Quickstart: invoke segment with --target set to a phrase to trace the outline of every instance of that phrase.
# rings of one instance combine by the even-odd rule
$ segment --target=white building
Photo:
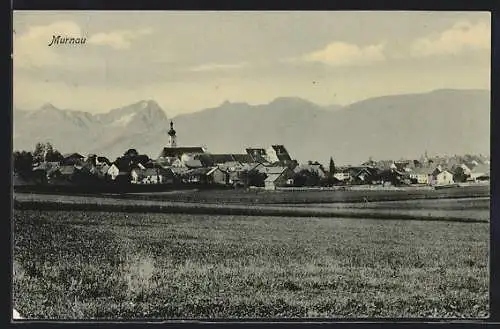
[[[445,185],[452,184],[454,183],[453,174],[446,170],[443,170],[435,176],[435,182],[434,180],[435,185]]]

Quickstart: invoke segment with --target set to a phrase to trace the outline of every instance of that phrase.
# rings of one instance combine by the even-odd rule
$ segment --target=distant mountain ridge
[[[371,157],[375,159],[398,159],[404,157],[416,158],[426,151],[430,154],[456,154],[475,153],[490,154],[490,92],[485,90],[462,90],[444,89],[426,93],[386,96],[371,98],[346,106],[322,106],[297,97],[280,97],[267,104],[253,105],[241,102],[225,102],[219,106],[173,117],[179,145],[190,146],[207,145],[209,153],[241,153],[248,147],[259,146],[266,147],[272,144],[284,144],[292,155],[300,161],[317,160],[326,163],[331,155],[339,164],[360,163]],[[168,140],[169,118],[163,109],[153,100],[145,100],[130,105],[93,115],[87,112],[62,110],[50,104],[44,104],[39,110],[29,111],[14,109],[14,149],[32,150],[37,141],[50,141],[62,152],[99,153],[114,159],[130,148],[135,148],[155,159]]]

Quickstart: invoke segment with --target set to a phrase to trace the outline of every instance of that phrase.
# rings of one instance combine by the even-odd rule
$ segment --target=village
[[[25,185],[90,185],[95,184],[132,185],[197,185],[207,187],[250,187],[271,190],[287,188],[351,186],[429,186],[433,187],[488,183],[490,175],[489,157],[468,155],[463,156],[429,157],[425,154],[418,159],[404,160],[387,160],[375,161],[371,159],[359,165],[336,167],[332,157],[326,166],[316,161],[310,161],[301,164],[292,158],[284,145],[272,145],[267,148],[246,148],[243,154],[214,154],[207,152],[205,148],[198,146],[185,147],[177,145],[177,134],[171,121],[168,144],[162,149],[158,157],[153,159],[133,149],[128,150],[113,162],[104,156],[92,154],[86,156],[76,153],[61,155],[50,145],[38,144],[34,152],[18,152],[14,154],[14,186]]]

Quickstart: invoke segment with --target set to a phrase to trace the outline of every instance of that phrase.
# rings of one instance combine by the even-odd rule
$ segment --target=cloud
[[[242,63],[228,64],[219,64],[215,63],[205,64],[197,66],[192,67],[188,70],[195,72],[217,71],[222,70],[230,70],[243,68],[249,65],[245,62],[240,62]]]
[[[75,23],[71,21],[60,21],[48,25],[40,26],[31,26],[25,33],[18,35],[15,33],[13,37],[13,55],[15,67],[39,67],[57,65],[61,65],[65,63],[64,58],[50,47],[48,47],[53,35],[62,35],[70,37],[84,37],[81,28]]]
[[[347,66],[364,65],[382,61],[385,61],[384,48],[384,44],[369,45],[364,47],[356,46],[358,45],[342,42],[334,42],[329,44],[324,48],[320,50],[307,54],[300,59],[310,62],[320,62],[332,66]]]
[[[86,43],[77,48],[88,47],[89,45],[104,45],[109,46],[115,49],[125,49],[130,47],[132,41],[144,35],[152,34],[152,30],[147,28],[138,30],[120,30],[103,33],[98,33],[88,36],[86,32],[76,23],[72,21],[59,21],[46,25],[30,26],[25,33],[13,33],[13,62],[15,68],[29,68],[27,69],[50,67],[60,67],[66,69],[73,67],[85,68],[92,65],[92,61],[87,56],[83,61],[75,58],[67,53],[71,47],[48,47],[54,35],[60,35],[64,37],[86,38]]]
[[[130,48],[132,41],[142,36],[150,34],[153,32],[152,29],[146,28],[147,29],[136,30],[117,30],[105,33],[103,32],[92,35],[88,40],[89,44],[101,45],[105,45],[117,49],[126,49]]]
[[[469,22],[466,21],[457,23],[450,28],[436,35],[416,39],[411,46],[411,54],[415,57],[423,57],[435,55],[447,55],[456,54],[468,50],[490,50],[491,44],[491,35],[490,24],[485,22],[480,22],[474,25]]]

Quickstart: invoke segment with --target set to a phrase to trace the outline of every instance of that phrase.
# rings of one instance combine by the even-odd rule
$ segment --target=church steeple
[[[169,139],[169,147],[176,147],[176,132],[173,127],[173,123],[171,120],[170,125],[170,130],[168,131]]]

